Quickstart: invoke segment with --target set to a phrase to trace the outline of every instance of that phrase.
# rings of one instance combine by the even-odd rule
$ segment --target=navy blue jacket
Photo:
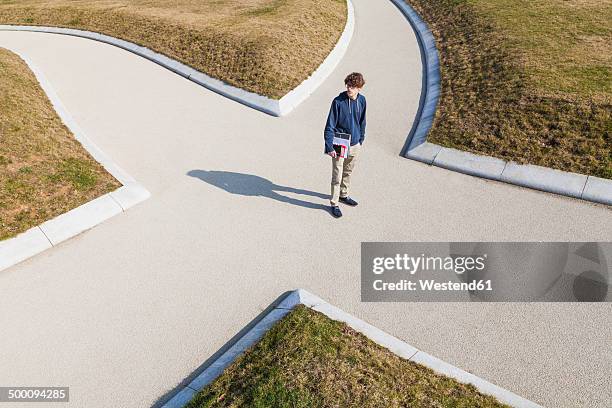
[[[347,133],[351,134],[351,146],[359,143],[363,144],[365,138],[366,118],[366,99],[362,94],[358,94],[356,100],[352,100],[345,91],[337,96],[332,102],[328,116],[324,132],[325,148],[325,153],[329,153],[333,150],[332,141],[335,133]]]

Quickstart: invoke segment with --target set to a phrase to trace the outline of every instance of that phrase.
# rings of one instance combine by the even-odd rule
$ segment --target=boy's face
[[[347,89],[347,94],[351,99],[355,99],[361,90],[361,88],[356,87],[352,87],[347,85],[346,87]]]

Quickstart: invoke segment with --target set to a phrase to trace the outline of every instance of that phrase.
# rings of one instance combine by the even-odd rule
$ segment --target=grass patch
[[[446,146],[523,163],[528,163],[612,179],[612,5],[611,0],[406,0],[427,21],[435,36],[441,59],[441,92],[439,108],[429,137],[430,141]]]
[[[0,24],[22,24],[65,27],[95,31],[142,45],[173,58],[234,86],[274,98],[280,98],[298,85],[318,67],[332,50],[344,29],[347,11],[345,0],[125,0],[99,0],[94,2],[77,0],[21,0],[17,2],[0,0]]]
[[[15,235],[119,187],[120,183],[109,174],[87,153],[63,124],[33,74],[22,60],[11,52],[0,47],[0,241]]]
[[[333,321],[322,314],[301,305],[270,329],[260,341],[230,365],[221,376],[197,394],[186,407],[191,408],[217,407],[296,408],[337,407],[355,408],[392,407],[430,408],[435,407],[478,408],[507,407],[494,398],[480,393],[471,385],[463,384],[434,372],[428,368],[401,358],[366,338],[343,323]]]

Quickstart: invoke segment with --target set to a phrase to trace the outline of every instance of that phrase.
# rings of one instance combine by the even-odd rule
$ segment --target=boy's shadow
[[[311,202],[284,196],[277,193],[277,191],[286,192],[310,196],[325,199],[329,199],[329,195],[301,189],[277,185],[266,179],[258,176],[240,173],[220,171],[191,170],[186,175],[197,178],[232,194],[237,194],[247,196],[260,196],[270,198],[282,202],[308,208],[328,211],[328,206]]]

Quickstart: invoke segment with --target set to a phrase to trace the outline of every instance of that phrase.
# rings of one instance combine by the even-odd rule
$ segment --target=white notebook
[[[333,147],[337,154],[337,157],[347,158],[349,154],[350,146],[351,135],[346,133],[335,133],[333,140]]]

